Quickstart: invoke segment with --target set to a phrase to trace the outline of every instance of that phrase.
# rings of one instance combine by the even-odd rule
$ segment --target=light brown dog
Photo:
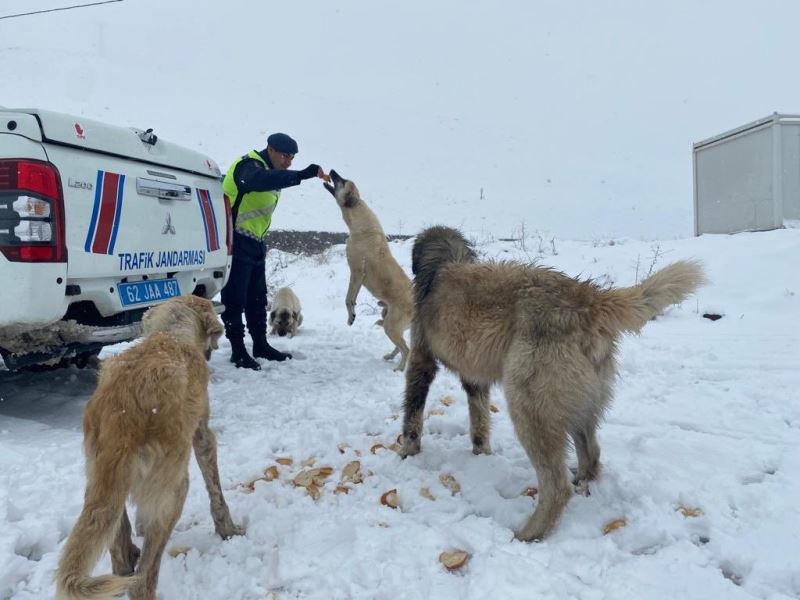
[[[468,397],[473,453],[490,453],[489,385],[502,383],[516,433],[537,473],[540,494],[536,510],[515,536],[526,541],[541,539],[554,527],[573,491],[566,473],[565,458],[570,436],[576,451],[579,466],[573,484],[584,486],[600,474],[600,451],[595,434],[600,418],[611,399],[616,370],[615,354],[621,332],[637,332],[654,316],[683,299],[705,281],[698,263],[679,260],[632,287],[611,289],[575,279],[554,270],[504,262],[477,263],[475,253],[459,231],[443,227],[431,227],[418,235],[412,250],[412,269],[414,274],[415,316],[412,324],[410,357],[406,380],[402,457],[417,454],[421,449],[422,417],[427,394],[437,370],[437,360],[459,375]]]
[[[208,370],[206,362],[223,331],[210,301],[192,296],[172,299],[148,310],[143,319],[144,338],[139,344],[103,362],[97,388],[84,408],[84,444],[87,480],[83,510],[63,549],[56,577],[58,600],[111,599],[127,591],[132,600],[155,600],[162,551],[180,515],[189,486],[188,463],[193,448],[207,488],[216,532],[224,539],[244,531],[233,523],[223,496],[218,473],[215,434],[209,429]],[[137,525],[141,525],[144,544],[142,553],[131,541],[131,528],[125,506],[128,495],[137,508]],[[113,575],[90,577],[91,571],[106,547],[110,547]]]
[[[412,289],[410,280],[391,253],[386,236],[376,216],[361,197],[354,183],[341,177],[336,171],[331,170],[330,175],[333,185],[323,184],[335,198],[350,233],[346,245],[346,253],[350,274],[350,279],[346,299],[349,326],[354,322],[356,299],[362,285],[374,296],[386,310],[380,322],[385,333],[395,346],[392,352],[383,357],[390,361],[400,352],[401,358],[395,371],[405,370],[409,348],[402,334],[410,326],[413,309]]]
[[[271,334],[276,334],[282,337],[287,335],[291,338],[296,334],[297,328],[301,325],[303,320],[302,309],[300,301],[296,294],[289,287],[282,287],[277,290],[273,298],[271,308],[269,315],[269,323],[271,327]]]

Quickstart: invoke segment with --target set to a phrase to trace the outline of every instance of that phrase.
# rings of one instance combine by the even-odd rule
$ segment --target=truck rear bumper
[[[46,327],[34,329],[25,329],[17,327],[0,328],[0,353],[7,367],[12,370],[34,364],[54,363],[81,353],[97,351],[104,346],[132,340],[140,336],[142,332],[142,325],[140,321],[117,326],[97,326],[83,325],[73,321],[58,321]],[[220,314],[224,311],[224,306],[218,302],[214,302],[215,313]]]
[[[75,341],[81,343],[100,343],[107,345],[133,339],[140,336],[142,332],[142,325],[140,321],[132,324],[108,327],[98,327],[80,326],[86,330],[77,335]],[[218,302],[214,302],[214,310],[218,315],[224,312],[224,305]]]

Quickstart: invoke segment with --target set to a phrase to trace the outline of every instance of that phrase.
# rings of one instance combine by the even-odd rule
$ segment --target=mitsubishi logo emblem
[[[162,234],[166,235],[167,234],[171,234],[175,235],[176,233],[175,227],[172,225],[171,218],[171,214],[167,213],[164,227],[162,229]]]

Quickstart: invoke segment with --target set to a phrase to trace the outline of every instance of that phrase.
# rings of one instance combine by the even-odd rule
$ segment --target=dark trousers
[[[221,299],[225,309],[221,316],[225,329],[226,337],[232,341],[244,339],[244,327],[242,321],[242,312],[244,312],[248,330],[254,342],[265,340],[267,323],[267,289],[265,273],[265,262],[266,248],[263,243],[234,232],[233,241],[232,266],[228,281],[221,292]]]

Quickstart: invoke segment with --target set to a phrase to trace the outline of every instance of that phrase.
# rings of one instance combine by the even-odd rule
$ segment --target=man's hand
[[[314,164],[310,164],[304,169],[298,172],[301,180],[309,179],[315,177],[319,177],[321,172],[323,174],[322,168],[318,165]]]
[[[330,176],[324,172],[321,166],[315,164],[311,164],[304,169],[298,172],[302,181],[310,178],[317,177],[327,182],[330,182]]]

